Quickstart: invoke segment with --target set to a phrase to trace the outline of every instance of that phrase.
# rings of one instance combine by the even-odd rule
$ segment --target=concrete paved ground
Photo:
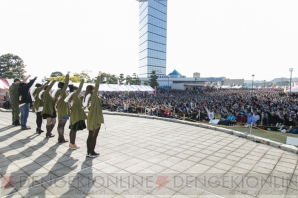
[[[297,155],[220,132],[192,126],[158,120],[112,115],[105,115],[106,129],[102,127],[97,142],[96,151],[100,152],[100,156],[94,159],[86,158],[86,145],[87,131],[78,131],[77,136],[77,145],[82,148],[76,150],[68,150],[68,143],[62,144],[57,143],[57,137],[49,139],[45,138],[45,132],[40,135],[35,133],[35,114],[30,113],[28,123],[32,130],[21,131],[19,127],[11,127],[11,112],[0,112],[0,158],[1,196],[10,197],[178,197],[289,197],[298,197],[298,182]],[[67,138],[69,133],[67,122],[65,134]],[[56,126],[53,133],[57,135]]]

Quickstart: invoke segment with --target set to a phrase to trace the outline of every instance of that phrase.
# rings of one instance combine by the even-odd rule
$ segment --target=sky
[[[293,68],[292,77],[298,77],[298,0],[168,0],[167,74],[175,69],[187,77],[192,77],[194,72],[199,72],[202,77],[221,77],[251,80],[254,73],[254,80],[270,80],[280,77],[290,77],[289,68]],[[20,56],[25,61],[27,74],[32,76],[47,77],[54,71],[60,71],[65,74],[69,71],[73,74],[84,70],[90,72],[90,76],[95,77],[99,71],[118,75],[122,73],[126,75],[138,74],[138,57],[139,3],[135,0],[13,0],[0,0],[0,19],[1,23],[0,38],[0,55],[10,53]]]

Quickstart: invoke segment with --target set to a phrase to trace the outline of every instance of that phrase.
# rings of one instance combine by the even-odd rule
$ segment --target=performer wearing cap
[[[83,103],[83,107],[88,107],[89,111],[87,119],[87,129],[89,130],[89,134],[87,140],[87,157],[89,157],[93,158],[99,156],[99,153],[96,153],[94,149],[95,149],[97,138],[101,125],[104,121],[102,110],[102,102],[101,98],[98,97],[98,93],[100,81],[100,77],[102,73],[103,72],[99,72],[98,75],[96,82],[95,87],[92,85],[88,85],[86,88],[85,97]]]
[[[64,128],[67,121],[69,119],[70,111],[68,102],[66,102],[64,101],[67,96],[67,94],[66,90],[68,86],[69,82],[69,74],[70,72],[68,71],[66,76],[65,78],[65,82],[59,82],[58,85],[58,89],[54,90],[52,94],[52,96],[56,102],[58,115],[58,125],[57,129],[59,137],[58,138],[58,142],[61,143],[68,142],[68,140],[65,140],[64,135]]]
[[[16,78],[15,80],[14,78],[14,82],[9,88],[10,102],[12,109],[12,125],[17,126],[21,125],[19,120],[20,120],[19,116],[20,112],[19,107],[19,97],[18,90],[20,82],[21,82],[20,79]],[[27,81],[30,76],[30,75],[22,81],[25,83]]]

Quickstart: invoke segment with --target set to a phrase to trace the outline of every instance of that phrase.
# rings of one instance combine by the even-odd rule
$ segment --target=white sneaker
[[[286,133],[287,131],[288,130],[284,129],[280,131],[283,133]]]

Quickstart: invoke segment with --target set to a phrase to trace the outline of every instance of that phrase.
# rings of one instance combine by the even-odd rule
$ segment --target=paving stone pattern
[[[45,132],[40,135],[35,133],[35,114],[30,112],[28,124],[33,129],[23,131],[11,125],[11,112],[0,112],[0,170],[1,184],[0,195],[4,197],[132,197],[175,197],[179,198],[188,197],[236,197],[298,197],[298,180],[297,155],[283,150],[218,131],[194,126],[154,119],[114,115],[104,115],[106,123],[106,130],[103,124],[97,140],[96,151],[101,153],[99,157],[91,159],[86,157],[86,148],[87,130],[77,132],[76,144],[81,147],[77,150],[69,150],[68,143],[58,144],[56,126],[54,130],[55,138],[45,139]],[[69,131],[67,122],[65,133],[68,138]],[[45,128],[45,121],[42,127]]]

